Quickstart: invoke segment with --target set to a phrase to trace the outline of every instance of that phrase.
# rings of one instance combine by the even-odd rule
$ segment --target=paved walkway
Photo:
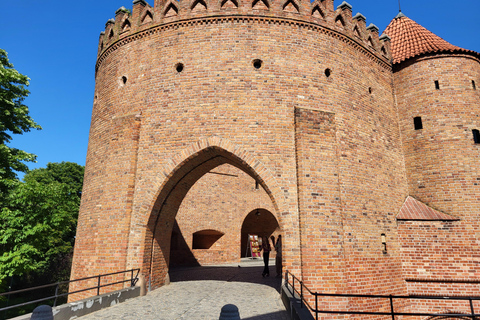
[[[271,277],[263,278],[261,274],[263,269],[263,260],[242,259],[241,264],[204,267],[184,268],[171,271],[170,276],[171,284],[149,292],[146,296],[132,299],[120,304],[101,310],[79,318],[83,320],[116,319],[128,320],[135,319],[149,320],[204,319],[212,320],[219,319],[221,308],[227,304],[233,304],[237,306],[242,320],[287,320],[288,316],[281,300],[279,292],[281,284],[281,279],[275,277],[274,259],[270,263],[270,269]]]

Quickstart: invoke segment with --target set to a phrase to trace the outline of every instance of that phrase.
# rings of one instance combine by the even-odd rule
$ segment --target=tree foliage
[[[29,115],[29,110],[27,106],[23,104],[24,99],[28,96],[29,92],[26,88],[29,84],[29,78],[15,70],[9,60],[5,50],[0,49],[0,197],[17,177],[15,171],[24,172],[28,172],[28,166],[23,162],[34,162],[37,157],[33,154],[6,145],[12,140],[12,134],[22,134],[33,129],[42,129]]]
[[[62,162],[60,163],[48,163],[46,168],[40,168],[29,171],[24,177],[24,182],[31,182],[35,181],[45,185],[50,183],[57,182],[68,185],[75,193],[79,197],[81,197],[83,182],[84,171],[84,167],[78,164],[71,162]]]
[[[0,209],[0,246],[2,254],[0,258],[0,282],[8,276],[18,275],[41,274],[54,269],[56,264],[66,256],[71,257],[80,201],[81,186],[83,182],[83,167],[73,163],[63,162],[61,163],[49,163],[46,168],[33,170],[26,174],[22,183],[18,181],[8,194],[5,201],[7,205]]]

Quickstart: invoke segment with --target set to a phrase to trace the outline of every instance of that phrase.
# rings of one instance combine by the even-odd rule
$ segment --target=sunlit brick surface
[[[450,53],[427,57],[420,56],[392,66],[389,38],[379,38],[376,27],[367,27],[362,15],[352,18],[351,8],[344,4],[334,10],[333,1],[295,2],[181,1],[157,1],[153,7],[138,0],[130,16],[120,10],[101,36],[96,71],[96,86],[85,178],[74,257],[72,278],[139,267],[153,290],[167,283],[169,268],[183,259],[202,264],[238,261],[244,250],[242,228],[283,236],[283,267],[303,279],[312,291],[369,294],[409,294],[421,290],[415,278],[438,279],[445,269],[455,268],[440,280],[454,280],[459,271],[463,282],[452,289],[452,294],[469,294],[471,283],[463,281],[476,277],[479,200],[477,164],[480,148],[472,142],[471,130],[479,127],[479,92],[473,89],[472,80],[480,83],[480,67],[477,53]],[[428,224],[396,219],[408,195],[457,221],[435,221]],[[385,300],[323,301],[321,306],[354,310],[389,310]],[[412,129],[415,116],[421,116],[425,123],[422,133]],[[193,248],[194,234],[200,231],[205,237]],[[255,220],[256,208],[264,219]],[[440,90],[434,88],[434,80],[439,82]]]

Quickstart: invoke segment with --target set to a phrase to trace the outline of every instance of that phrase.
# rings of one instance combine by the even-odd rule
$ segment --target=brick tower
[[[476,219],[480,212],[479,172],[474,163],[480,151],[471,136],[480,126],[479,94],[474,87],[480,80],[479,54],[452,46],[425,30],[425,38],[413,39],[423,49],[407,53],[406,36],[411,30],[415,35],[422,27],[402,15],[395,18],[383,35],[359,13],[352,17],[352,8],[346,1],[335,9],[332,0],[307,1],[291,0],[156,1],[153,7],[142,0],[134,0],[132,12],[121,7],[100,36],[96,69],[96,86],[84,185],[71,278],[140,267],[152,290],[167,283],[171,265],[191,261],[201,264],[236,261],[241,258],[246,233],[283,234],[283,266],[302,279],[313,292],[404,294],[422,289],[415,280],[453,280],[454,274],[444,274],[448,259],[460,255],[448,245],[471,246],[468,257],[461,258],[455,268],[462,271],[461,279],[471,281],[477,274],[475,240],[479,231]],[[388,304],[370,301],[358,309],[387,310]],[[423,131],[414,130],[413,118],[421,117]],[[337,303],[341,308],[357,308],[343,300]],[[459,293],[466,292],[468,285],[459,285]],[[441,253],[432,249],[440,240]]]

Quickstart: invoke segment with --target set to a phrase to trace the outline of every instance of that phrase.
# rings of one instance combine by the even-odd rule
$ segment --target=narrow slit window
[[[438,90],[440,89],[439,81],[437,80],[435,80],[435,89]]]
[[[259,188],[259,182],[257,181],[255,181],[255,189],[258,190]]]
[[[387,247],[386,240],[386,236],[385,234],[381,234],[382,249],[382,253],[385,254],[387,254]]]
[[[421,117],[414,117],[414,126],[415,130],[419,130],[423,129],[423,126]]]
[[[475,145],[476,144],[480,144],[480,131],[478,129],[473,129],[472,131]]]
[[[473,90],[476,90],[476,85],[474,80],[471,81],[472,83]]]

